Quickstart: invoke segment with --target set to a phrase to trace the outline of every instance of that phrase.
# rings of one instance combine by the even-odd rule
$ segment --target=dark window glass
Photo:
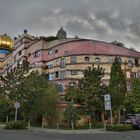
[[[59,76],[58,71],[56,71],[55,74],[55,78],[58,78]]]
[[[138,59],[135,59],[135,66],[138,67],[139,65]]]
[[[71,75],[77,75],[77,70],[71,70]]]
[[[53,54],[53,50],[51,49],[49,50],[48,51],[49,56],[50,55]]]
[[[85,57],[85,61],[90,61],[90,58],[89,57]]]
[[[22,53],[22,51],[19,51],[18,53],[19,57]]]
[[[98,57],[96,57],[95,60],[96,63],[99,63],[100,62],[100,58]]]
[[[29,53],[28,56],[29,58],[31,55],[31,53]]]
[[[65,68],[66,67],[66,63],[65,58],[61,58],[60,62],[60,66],[61,68]]]
[[[40,57],[40,51],[36,51],[34,54],[34,56],[35,58]]]
[[[77,63],[77,57],[75,56],[71,56],[71,63],[73,64]]]
[[[119,56],[118,59],[121,64],[122,62],[122,60]]]
[[[134,72],[134,78],[138,78],[139,76],[138,72]]]
[[[59,72],[60,74],[60,78],[62,78],[62,79],[66,77],[66,71],[61,71]]]
[[[58,50],[55,50],[55,54],[59,53],[58,52]]]
[[[133,61],[132,60],[128,60],[128,67],[132,67],[133,65]]]
[[[65,55],[68,55],[69,53],[69,51],[65,51]]]

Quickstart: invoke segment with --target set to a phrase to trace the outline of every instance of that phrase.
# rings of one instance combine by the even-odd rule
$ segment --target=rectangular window
[[[18,53],[19,57],[22,53],[22,51],[19,51]]]
[[[111,64],[114,60],[114,58],[113,57],[109,57],[109,61]]]
[[[59,60],[56,60],[56,66],[60,65],[59,64]]]
[[[39,67],[39,63],[37,62],[35,62],[34,67],[37,68]]]
[[[16,56],[14,56],[14,62],[16,62]]]
[[[40,57],[40,51],[36,51],[34,54],[34,56],[35,58]]]
[[[138,78],[139,76],[138,72],[134,72],[134,78]]]
[[[135,66],[138,67],[139,65],[138,59],[135,59]]]
[[[47,69],[51,69],[53,66],[53,64],[49,62],[47,64]]]
[[[59,76],[58,71],[56,71],[55,74],[55,78],[58,78]]]
[[[126,78],[131,78],[130,73],[128,70],[126,73]]]
[[[68,55],[69,53],[69,51],[65,51],[65,55]]]
[[[61,58],[60,62],[60,66],[61,68],[65,68],[66,66],[66,62],[65,58]]]
[[[77,75],[78,74],[77,70],[71,70],[71,75]]]
[[[85,57],[85,61],[90,61],[90,58],[89,57]]]
[[[76,64],[77,62],[77,57],[75,56],[71,56],[71,62],[72,64]]]
[[[60,78],[62,78],[62,79],[66,77],[66,71],[60,71],[59,74],[60,74]]]
[[[127,86],[127,90],[128,92],[131,91],[131,85],[129,83]]]
[[[54,73],[50,73],[49,75],[48,73],[48,80],[53,80],[55,78],[55,74]]]

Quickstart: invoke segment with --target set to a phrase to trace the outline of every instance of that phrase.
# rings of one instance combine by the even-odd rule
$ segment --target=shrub
[[[109,131],[127,131],[132,130],[132,126],[127,124],[122,124],[118,125],[107,125],[106,130]]]
[[[27,123],[24,121],[15,121],[17,122],[14,121],[10,121],[6,124],[5,129],[23,129],[27,128]]]

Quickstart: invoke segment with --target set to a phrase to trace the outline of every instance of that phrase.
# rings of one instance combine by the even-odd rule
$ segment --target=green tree
[[[35,113],[37,113],[41,115],[41,116],[47,120],[47,125],[50,126],[56,126],[57,121],[58,123],[59,118],[58,113],[59,115],[59,111],[57,109],[58,99],[58,95],[56,91],[56,86],[52,84],[49,83],[48,86],[40,97],[39,96],[37,103],[36,101],[35,109],[36,109]]]
[[[7,73],[7,75],[3,76],[1,76],[1,92],[3,92],[5,96],[2,96],[2,93],[1,96],[2,97],[7,97],[7,100],[9,100],[9,104],[10,102],[12,107],[16,101],[20,102],[21,105],[18,111],[18,116],[22,116],[25,120],[30,120],[33,118],[33,114],[37,114],[37,113],[43,116],[47,116],[48,120],[48,123],[52,121],[50,121],[51,119],[49,118],[54,118],[56,109],[57,95],[55,86],[54,86],[51,84],[49,84],[45,77],[46,76],[41,75],[37,72],[28,73],[28,64],[23,62],[22,65],[18,65],[18,67],[11,72]]]
[[[0,120],[1,122],[6,121],[6,116],[8,116],[8,110],[9,112],[8,107],[9,107],[8,100],[4,99],[6,98],[1,98],[0,101]]]
[[[48,87],[48,83],[46,79],[37,72],[32,72],[31,74],[27,76],[22,84],[18,85],[18,95],[21,95],[18,97],[18,101],[21,103],[21,107],[24,117],[25,118],[31,119],[30,118],[32,117],[32,113],[36,110],[35,106],[38,101],[44,93],[47,87]]]
[[[88,67],[85,71],[84,77],[79,81],[79,92],[75,95],[77,95],[77,103],[79,103],[81,105],[80,110],[81,108],[81,113],[86,115],[90,115],[92,120],[93,116],[94,118],[95,120],[95,112],[98,111],[103,111],[104,109],[103,99],[103,95],[107,93],[107,88],[102,82],[102,80],[101,80],[104,75],[104,71],[106,70],[99,66],[97,67],[92,66],[94,67]]]
[[[126,80],[121,68],[121,65],[119,57],[115,57],[115,59],[112,65],[111,70],[110,78],[109,91],[111,95],[111,98],[113,110],[115,113],[116,114],[118,114],[118,124],[120,121],[120,109],[122,109],[124,102],[125,96],[127,91],[126,84]],[[116,113],[117,111],[119,113]]]
[[[57,120],[57,112],[56,107],[58,102],[58,98],[55,86],[47,81],[44,75],[41,75],[37,72],[33,72],[28,76],[27,76],[23,84],[18,87],[19,91],[17,92],[21,95],[19,99],[19,100],[21,103],[21,107],[22,113],[25,119],[31,121],[33,121],[35,116],[36,116],[36,118],[40,116],[41,119],[39,120],[41,121],[42,118],[46,118],[49,126],[54,125],[52,124],[56,121],[53,120]]]
[[[75,102],[77,102],[77,100],[78,88],[74,86],[70,86],[66,89],[65,100],[65,101],[70,102],[73,100]]]
[[[5,75],[3,76],[2,74],[0,77],[1,82],[0,85],[2,94],[3,92],[4,97],[5,95],[10,99],[14,101],[18,100],[18,99],[20,96],[18,87],[23,84],[26,78],[26,74],[27,74],[29,69],[28,64],[29,63],[25,60],[23,60],[22,64],[18,64],[16,68],[10,72],[9,72]]]
[[[125,45],[121,42],[117,41],[113,41],[112,43],[111,41],[111,44],[121,47],[125,47]]]
[[[69,102],[64,112],[64,120],[68,123],[69,127],[74,127],[72,126],[76,127],[76,122],[79,118],[79,114],[78,110],[74,105],[73,99],[71,102]]]
[[[140,113],[140,79],[136,78],[134,78],[132,82],[132,88],[130,93],[126,96],[125,103],[125,107],[127,111],[127,112],[134,113]]]

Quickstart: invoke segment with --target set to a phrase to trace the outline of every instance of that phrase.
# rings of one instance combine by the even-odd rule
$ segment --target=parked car
[[[121,123],[124,124],[132,124],[132,119],[135,118],[135,114],[126,114],[124,119],[121,120]]]
[[[140,114],[135,114],[135,117],[131,119],[131,123],[133,128],[136,129],[140,129]]]

